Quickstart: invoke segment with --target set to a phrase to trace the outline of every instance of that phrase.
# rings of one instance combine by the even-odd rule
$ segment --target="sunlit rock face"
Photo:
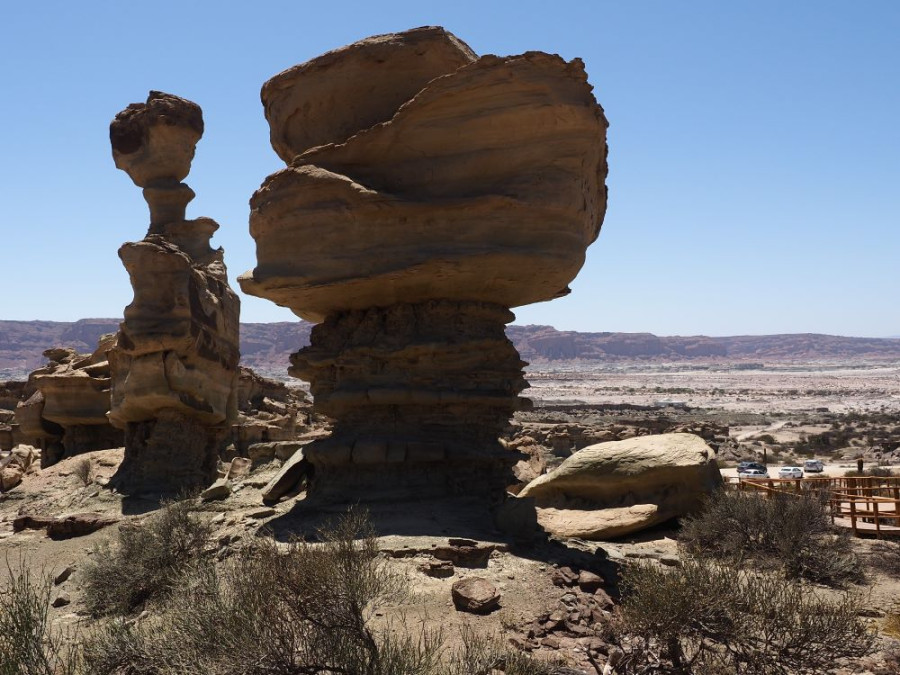
[[[146,103],[130,105],[111,122],[110,137],[116,166],[125,171],[142,190],[150,208],[150,228],[144,240],[124,244],[119,251],[134,290],[134,300],[125,310],[116,348],[110,354],[112,381],[109,420],[126,433],[126,454],[117,479],[122,489],[167,491],[207,484],[213,475],[219,446],[236,414],[235,397],[238,362],[239,300],[228,284],[222,249],[213,250],[208,242],[219,225],[209,218],[185,219],[185,208],[195,193],[180,181],[188,175],[196,144],[203,132],[202,112],[195,103],[162,92],[151,92]]]
[[[606,206],[606,121],[580,62],[538,52],[509,57],[479,56],[443,28],[430,27],[365,39],[274,76],[261,90],[274,149],[289,166],[268,177],[251,200],[250,230],[257,244],[257,267],[240,278],[243,291],[269,299],[316,323],[309,346],[292,357],[291,373],[310,381],[317,408],[336,418],[333,438],[308,450],[315,471],[312,494],[385,495],[469,491],[501,497],[513,456],[496,439],[512,412],[528,402],[517,395],[526,387],[520,358],[502,330],[514,317],[509,308],[563,296],[584,262],[586,248],[597,238]]]

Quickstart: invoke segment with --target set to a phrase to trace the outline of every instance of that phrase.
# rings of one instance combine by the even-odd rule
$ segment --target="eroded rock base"
[[[66,428],[62,440],[62,445],[64,449],[64,456],[68,457],[96,450],[107,449],[122,447],[124,443],[124,435],[122,431],[107,424],[105,425],[74,425]]]
[[[499,501],[512,480],[510,467],[519,457],[497,440],[514,412],[531,404],[517,395],[528,386],[523,375],[523,362],[504,332],[504,325],[515,317],[508,309],[490,303],[435,301],[418,304],[403,304],[335,314],[312,330],[310,346],[292,355],[290,374],[310,381],[316,410],[335,419],[332,437],[308,445],[304,451],[312,467],[309,494],[316,499],[369,500],[461,494],[472,494]]]
[[[219,446],[226,435],[225,428],[211,428],[193,418],[172,410],[159,412],[157,419],[144,422],[128,423],[125,433],[125,455],[122,463],[112,482],[118,490],[125,493],[146,492],[174,493],[209,485],[215,477]]]

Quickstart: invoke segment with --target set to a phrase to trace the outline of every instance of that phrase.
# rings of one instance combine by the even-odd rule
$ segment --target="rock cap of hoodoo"
[[[159,91],[150,91],[146,103],[132,103],[116,115],[110,126],[110,139],[114,161],[117,168],[126,171],[136,185],[146,188],[179,183],[188,175],[197,143],[202,136],[204,128],[201,107],[186,99]]]
[[[267,81],[262,88],[261,97],[270,127],[272,148],[289,165],[295,156],[312,147],[329,143],[341,143],[357,132],[390,120],[398,108],[420,91],[430,80],[450,73],[477,58],[469,46],[441,27],[421,27],[401,33],[373,36],[329,52],[286,70]]]
[[[316,323],[337,312],[437,300],[486,302],[512,308],[565,295],[584,261],[586,248],[596,239],[606,210],[606,120],[592,93],[582,63],[535,51],[510,57],[475,56],[465,44],[441,28],[421,28],[403,33],[379,36],[339,49],[276,76],[263,87],[262,95],[275,149],[290,166],[270,176],[251,199],[251,233],[257,243],[257,267],[239,279],[244,292],[269,299]]]

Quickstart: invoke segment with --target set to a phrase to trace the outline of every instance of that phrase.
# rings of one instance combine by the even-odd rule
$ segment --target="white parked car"
[[[787,467],[783,467],[780,469],[778,474],[779,478],[798,479],[803,478],[803,470],[799,467],[794,466],[794,467],[789,466]]]
[[[767,478],[769,473],[765,470],[762,470],[753,468],[749,468],[738,472],[738,478]]]

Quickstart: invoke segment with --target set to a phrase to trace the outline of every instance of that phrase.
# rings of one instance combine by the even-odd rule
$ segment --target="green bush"
[[[745,491],[719,491],[711,497],[698,515],[683,520],[679,541],[686,552],[692,555],[706,557],[740,566],[747,561],[764,568],[780,567],[790,578],[800,577],[836,586],[863,580],[862,566],[853,552],[849,536],[844,533],[835,533],[826,510],[823,495],[811,491],[799,495]]]
[[[687,560],[681,568],[669,569],[646,563],[627,565],[622,576],[622,603],[618,633],[625,656],[617,667],[618,673],[679,673],[683,675],[739,674],[776,675],[826,672],[840,658],[859,657],[871,651],[874,640],[857,614],[861,604],[857,596],[845,593],[837,600],[821,599],[801,585],[774,574],[752,574],[723,565]]]
[[[94,616],[114,614],[126,615],[142,607],[149,601],[167,596],[178,583],[181,576],[198,565],[211,564],[208,548],[211,543],[211,527],[192,514],[190,499],[165,504],[162,509],[141,524],[127,524],[120,527],[114,547],[108,542],[95,548],[92,559],[84,569],[84,598],[87,609]]]

